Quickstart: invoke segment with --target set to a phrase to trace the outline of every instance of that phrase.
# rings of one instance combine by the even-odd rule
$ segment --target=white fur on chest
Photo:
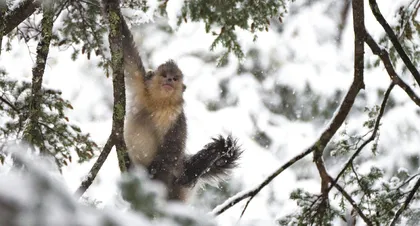
[[[156,111],[146,120],[139,118],[139,109],[131,108],[127,116],[124,135],[130,158],[137,164],[140,164],[144,166],[150,165],[157,153],[157,147],[162,142],[165,135],[176,121],[182,111],[174,108],[168,108]]]
[[[164,110],[159,110],[153,113],[151,116],[154,126],[155,124],[156,133],[160,142],[161,142],[168,131],[173,125],[176,121],[180,114],[180,110],[176,109],[162,109]]]
[[[130,158],[136,164],[140,164],[144,166],[148,166],[151,162],[155,156],[157,151],[157,145],[156,138],[154,132],[151,127],[146,124],[142,123],[133,115],[128,114],[125,126],[124,136]]]

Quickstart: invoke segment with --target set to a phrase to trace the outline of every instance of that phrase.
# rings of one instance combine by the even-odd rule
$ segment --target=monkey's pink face
[[[182,90],[182,74],[181,74],[177,72],[168,72],[164,71],[159,75],[157,75],[157,79],[160,86],[162,95],[167,96],[175,95],[178,94],[178,91]]]
[[[151,79],[149,86],[149,90],[151,91],[153,98],[157,100],[168,99],[181,99],[183,91],[183,81],[181,72],[179,71],[174,72],[158,71]]]
[[[176,74],[177,73],[163,73],[162,75],[161,84],[164,93],[171,94],[175,91],[174,90],[178,88],[178,83],[179,85],[181,76]]]

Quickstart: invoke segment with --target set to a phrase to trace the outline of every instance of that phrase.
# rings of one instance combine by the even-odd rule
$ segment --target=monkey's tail
[[[243,151],[237,143],[237,139],[235,139],[230,135],[226,138],[219,136],[215,138],[201,150],[197,154],[187,157],[184,162],[184,169],[182,175],[177,180],[178,183],[184,185],[194,185],[198,179],[202,179],[206,182],[214,181],[218,181],[222,179],[230,173],[230,171],[238,165],[238,161]]]
[[[213,139],[213,142],[209,144],[207,148],[216,152],[221,156],[215,161],[201,177],[201,178],[206,179],[218,179],[228,175],[232,169],[238,166],[238,161],[243,151],[240,148],[237,143],[237,139],[234,139],[230,134],[226,139],[221,136],[220,135],[217,139]]]

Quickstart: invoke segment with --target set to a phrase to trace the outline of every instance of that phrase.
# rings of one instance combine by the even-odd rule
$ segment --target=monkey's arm
[[[146,74],[141,58],[137,49],[130,30],[129,29],[125,20],[121,14],[122,30],[123,43],[124,61],[124,65],[125,69],[130,76],[138,76],[142,78],[146,75]]]
[[[186,185],[194,185],[199,178],[208,179],[213,178],[217,178],[226,175],[233,168],[237,165],[237,162],[242,152],[237,144],[237,141],[230,136],[226,139],[221,136],[220,135],[217,139],[213,139],[213,141],[205,146],[202,150],[195,154],[189,157],[184,160],[184,168],[183,172],[176,182],[177,184]]]
[[[139,78],[143,78],[146,74],[141,58],[137,49],[134,42],[133,37],[123,16],[119,9],[115,18],[114,16],[113,19],[117,18],[121,20],[122,28],[122,39],[123,45],[124,63],[124,67],[126,71],[130,77],[134,77],[138,76]],[[109,20],[108,15],[106,12],[108,10],[111,0],[105,0],[101,2],[104,4],[102,8],[104,17]]]
[[[186,120],[183,111],[179,116],[176,122],[173,126],[167,133],[164,138],[163,143],[158,147],[157,154],[152,162],[148,168],[149,172],[153,179],[157,179],[164,183],[168,189],[168,193],[169,199],[177,199],[179,194],[179,186],[175,186],[175,176],[181,172],[183,165],[184,152],[185,148],[186,134]]]
[[[126,82],[130,90],[131,91],[142,96],[144,95],[145,84],[144,84],[146,73],[144,66],[138,51],[134,42],[132,34],[124,18],[120,12],[119,18],[121,19],[122,29],[122,38],[124,61],[124,67],[126,74]]]

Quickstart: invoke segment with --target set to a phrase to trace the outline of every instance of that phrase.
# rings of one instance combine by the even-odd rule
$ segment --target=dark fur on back
[[[213,138],[213,141],[205,146],[204,148],[194,155],[187,157],[184,161],[184,169],[182,175],[177,179],[177,183],[184,185],[191,186],[195,185],[198,179],[202,179],[206,180],[211,179],[217,179],[227,175],[230,171],[232,169],[237,166],[242,151],[237,144],[237,140],[233,138],[229,135],[226,139],[220,135],[218,138]]]
[[[182,166],[183,162],[185,145],[186,139],[186,119],[184,113],[182,112],[173,126],[169,130],[163,139],[163,143],[159,145],[157,154],[152,162],[148,168],[149,173],[153,179],[159,180],[165,184],[168,189],[168,199],[179,199],[181,187],[175,184],[176,179],[177,175],[181,174]]]

